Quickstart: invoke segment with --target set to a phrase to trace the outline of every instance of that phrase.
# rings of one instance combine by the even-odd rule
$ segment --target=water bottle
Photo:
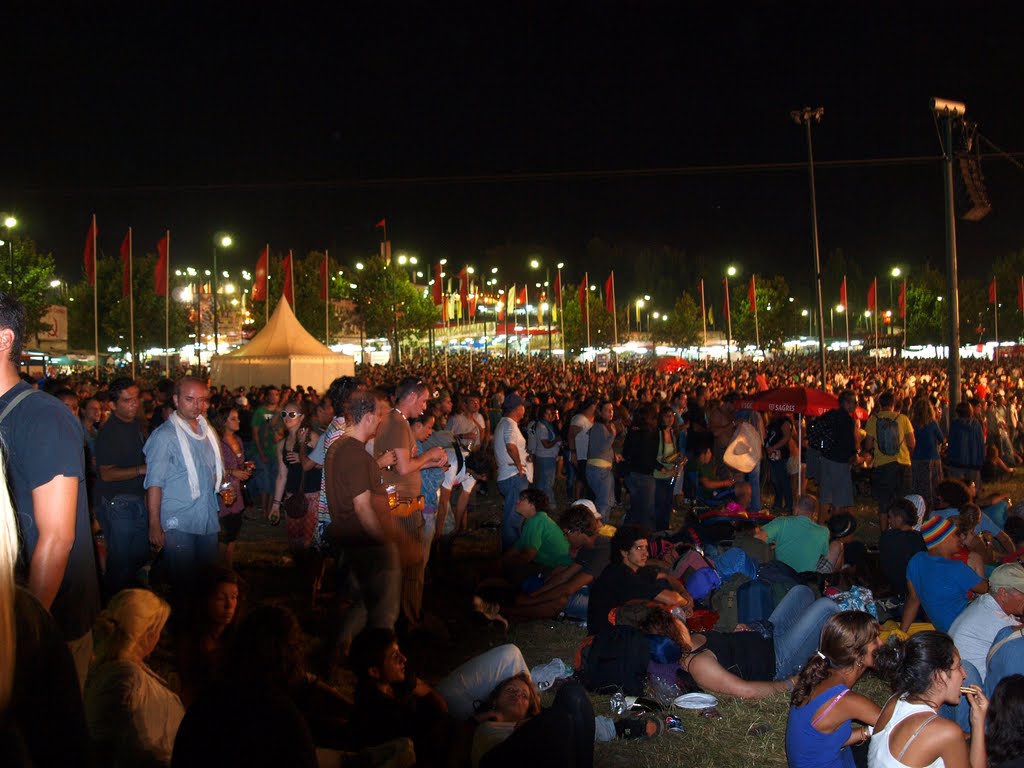
[[[613,714],[621,716],[626,712],[626,705],[625,698],[622,692],[615,692],[610,701],[610,706]]]

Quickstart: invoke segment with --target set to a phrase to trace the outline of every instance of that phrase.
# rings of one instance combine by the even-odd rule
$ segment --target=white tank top
[[[923,704],[911,704],[901,697],[897,702],[891,717],[884,729],[874,732],[869,746],[868,757],[869,768],[908,768],[900,760],[904,754],[923,729],[925,725],[938,716],[931,708]],[[932,716],[925,719],[902,748],[896,757],[890,752],[889,738],[893,730],[905,719],[919,713],[927,713]],[[924,768],[944,768],[944,760],[940,757]]]

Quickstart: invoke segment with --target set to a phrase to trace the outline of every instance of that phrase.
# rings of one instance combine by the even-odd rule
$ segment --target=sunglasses
[[[281,416],[284,418],[295,418],[302,414],[300,412],[292,411],[281,411]]]

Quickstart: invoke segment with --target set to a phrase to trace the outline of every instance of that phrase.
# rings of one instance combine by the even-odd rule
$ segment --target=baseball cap
[[[600,521],[601,517],[596,508],[595,504],[592,500],[584,499],[578,499],[570,506],[577,507],[583,507],[587,509]]]
[[[938,546],[950,536],[956,529],[951,520],[943,518],[939,516],[934,516],[923,522],[921,528],[921,533],[927,548],[932,549]]]
[[[994,591],[1001,588],[1006,589],[1012,589],[1024,594],[1024,566],[1018,563],[1010,563],[998,566],[992,573],[989,578],[990,590]]]

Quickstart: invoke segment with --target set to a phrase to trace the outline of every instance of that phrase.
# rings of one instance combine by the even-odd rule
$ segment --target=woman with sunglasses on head
[[[875,652],[875,664],[879,674],[889,682],[895,694],[882,708],[869,749],[868,768],[928,768],[955,767],[986,768],[985,718],[989,703],[979,686],[965,687],[966,676],[959,653],[948,634],[937,632],[921,632],[904,641],[899,640]],[[960,727],[954,722],[938,715],[942,704],[956,705],[965,694],[968,698],[970,709],[971,738],[969,748]]]
[[[293,398],[285,402],[280,413],[285,432],[277,445],[278,473],[271,513],[271,523],[279,519],[283,508],[287,511],[289,498],[293,504],[292,513],[286,514],[286,526],[289,545],[294,555],[302,556],[309,548],[316,523],[321,468],[307,457],[320,436],[309,428],[311,412],[309,404]],[[295,496],[300,496],[303,506],[299,509]],[[295,516],[296,509],[303,513]]]

